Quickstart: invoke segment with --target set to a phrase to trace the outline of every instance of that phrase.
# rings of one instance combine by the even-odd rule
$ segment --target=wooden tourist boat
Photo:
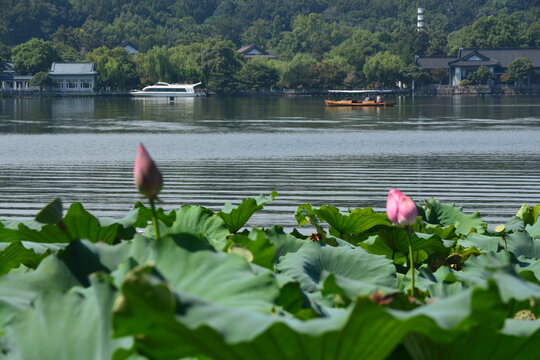
[[[387,102],[377,102],[374,100],[365,101],[364,99],[363,101],[357,100],[336,100],[338,101],[330,100],[325,100],[326,105],[329,106],[375,106],[382,107],[393,106],[394,104],[395,103]]]
[[[365,107],[387,107],[394,106],[394,103],[385,101],[382,98],[382,94],[387,94],[392,92],[392,90],[328,90],[329,94],[348,94],[365,95],[369,97],[371,96],[375,99],[370,98],[369,100],[365,99],[365,100],[352,99],[350,98],[339,100],[331,100],[329,99],[325,100],[326,106],[335,107],[341,106],[342,107],[352,107],[356,106]]]

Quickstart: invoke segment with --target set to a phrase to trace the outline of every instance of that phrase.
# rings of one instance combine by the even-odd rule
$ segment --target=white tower
[[[423,31],[424,29],[424,8],[419,7],[418,9],[417,22],[417,31]]]

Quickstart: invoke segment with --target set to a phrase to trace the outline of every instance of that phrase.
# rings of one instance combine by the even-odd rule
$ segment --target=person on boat
[[[376,98],[376,103],[382,103],[383,101],[383,100],[382,96],[378,95]]]
[[[367,97],[363,100],[366,101],[371,101],[371,98],[368,96],[370,95],[366,96]]]

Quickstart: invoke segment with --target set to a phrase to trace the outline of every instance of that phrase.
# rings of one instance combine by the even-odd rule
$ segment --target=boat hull
[[[174,92],[167,92],[153,93],[147,92],[137,91],[135,92],[131,92],[130,95],[134,97],[158,98],[183,97],[198,97],[205,96],[205,94],[199,93]]]
[[[370,101],[364,101],[344,100],[340,100],[336,101],[330,100],[325,100],[326,105],[329,106],[335,107],[339,106],[344,107],[351,107],[355,106],[364,107],[389,107],[394,105],[394,103],[384,102],[377,102],[372,100]]]

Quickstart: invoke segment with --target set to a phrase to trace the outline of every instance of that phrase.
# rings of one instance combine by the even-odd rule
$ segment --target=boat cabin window
[[[148,88],[150,89],[146,89],[143,91],[150,92],[186,92],[188,91],[184,88]]]

